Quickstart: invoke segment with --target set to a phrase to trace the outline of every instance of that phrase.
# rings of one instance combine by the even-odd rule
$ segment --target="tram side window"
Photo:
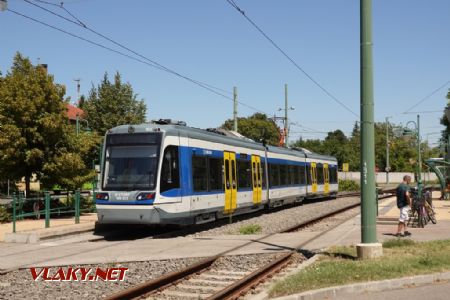
[[[178,151],[178,146],[168,146],[164,151],[161,173],[160,186],[160,193],[171,189],[180,188],[179,164]]]
[[[288,176],[289,181],[288,184],[290,185],[294,185],[295,183],[294,175],[295,173],[295,166],[291,165],[288,165],[288,169],[289,177]]]
[[[261,163],[262,175],[262,187],[265,188],[266,186],[266,173],[265,162],[262,161]]]
[[[331,168],[329,169],[330,175],[330,183],[337,183],[337,168]]]
[[[279,178],[279,170],[278,165],[274,164],[269,164],[269,186],[272,187],[278,186],[280,185]]]
[[[305,166],[298,166],[299,178],[300,182],[298,183],[302,184],[306,184],[306,176],[305,171],[306,173]]]
[[[335,168],[334,169],[334,183],[338,183],[338,171],[337,167]]]
[[[287,185],[289,184],[289,180],[288,175],[289,177],[288,170],[288,166],[286,165],[280,165],[280,185]]]
[[[321,164],[317,164],[317,180],[318,184],[324,184],[324,172],[323,165]]]
[[[290,166],[291,170],[291,174],[293,175],[293,180],[292,184],[299,185],[301,183],[300,180],[299,167],[297,166]]]
[[[311,185],[312,183],[312,175],[311,171],[312,173],[311,167],[309,164],[307,167],[306,181],[307,179],[307,185]]]
[[[223,159],[215,158],[209,158],[209,189],[212,190],[223,190]]]
[[[208,176],[207,167],[207,157],[194,156],[193,155],[192,160],[193,185],[194,191],[199,192],[203,191],[207,191],[207,174]]]
[[[251,163],[250,161],[242,160],[238,160],[237,162],[238,182],[238,187],[241,188],[251,188],[252,184],[252,174]]]

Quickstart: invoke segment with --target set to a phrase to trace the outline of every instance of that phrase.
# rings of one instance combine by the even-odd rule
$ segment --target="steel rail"
[[[295,247],[295,249],[287,253],[268,264],[239,280],[231,285],[207,298],[209,300],[219,300],[225,299],[230,300],[234,300],[244,295],[266,278],[269,277],[278,272],[288,265],[291,257],[309,243],[314,240],[324,235],[335,228],[333,227],[315,236]],[[306,225],[302,226],[295,226],[281,232],[291,232],[299,229],[300,228],[340,213],[352,208],[359,206],[361,204],[357,204],[348,206],[334,212],[326,214],[309,222],[305,222]],[[378,199],[382,199],[392,197],[392,195],[384,195]],[[345,220],[340,223],[346,222]]]
[[[136,298],[156,290],[165,288],[165,287],[173,284],[180,280],[185,278],[190,275],[203,270],[209,267],[217,260],[219,256],[213,256],[200,261],[188,267],[181,270],[174,271],[162,276],[122,291],[118,293],[111,295],[105,299],[112,300],[123,300],[127,299]]]
[[[278,272],[290,263],[290,259],[297,251],[291,251],[284,254],[280,257],[274,260],[268,264],[246,276],[242,279],[238,281],[231,285],[207,298],[207,300],[226,299],[236,299],[247,292],[256,285],[262,280],[267,277]]]
[[[357,202],[356,204],[348,205],[337,210],[303,222],[275,233],[268,234],[261,237],[220,253],[211,257],[206,258],[192,265],[180,270],[169,273],[160,277],[130,288],[109,296],[105,299],[111,300],[126,299],[141,297],[144,295],[148,295],[172,285],[196,273],[201,272],[209,268],[213,263],[226,254],[230,253],[254,243],[261,241],[269,237],[279,233],[285,233],[292,232],[304,227],[345,211],[361,205]],[[282,256],[284,259],[280,258],[270,263],[264,267],[246,276],[231,286],[227,287],[223,292],[232,295],[232,289],[237,289],[254,285],[255,278],[259,278],[267,277],[266,272],[274,270],[278,270],[277,265],[284,262],[290,258],[298,249],[315,239],[335,228],[333,227],[312,238],[296,247],[296,250],[292,251],[287,254]],[[379,198],[382,199],[393,196],[391,195],[386,195]],[[219,297],[210,299],[224,299]],[[259,279],[256,282],[258,285]]]

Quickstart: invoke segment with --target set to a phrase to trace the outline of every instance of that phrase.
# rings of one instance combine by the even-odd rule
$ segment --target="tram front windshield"
[[[155,188],[157,172],[159,147],[156,145],[134,145],[132,146],[110,146],[106,148],[105,173],[103,188],[105,190],[151,190]]]

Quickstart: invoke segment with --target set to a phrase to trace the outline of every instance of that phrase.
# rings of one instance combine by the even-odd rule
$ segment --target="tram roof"
[[[258,143],[250,139],[244,137],[230,136],[224,135],[224,133],[216,130],[207,130],[185,126],[169,124],[165,124],[143,123],[145,124],[133,125],[122,125],[108,130],[108,134],[122,134],[130,132],[130,127],[132,127],[134,133],[154,132],[158,132],[157,129],[169,136],[179,136],[193,138],[213,142],[227,144],[232,146],[249,148],[251,149],[264,151],[264,147],[262,143]],[[307,153],[303,150],[277,147],[273,146],[268,146],[268,151],[274,153],[298,156],[299,157],[304,157],[328,160],[336,161],[335,157],[313,153]]]

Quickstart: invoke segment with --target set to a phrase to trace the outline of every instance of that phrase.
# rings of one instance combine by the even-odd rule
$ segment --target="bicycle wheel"
[[[434,224],[438,223],[437,222],[435,215],[435,213],[433,209],[431,208],[427,209],[427,211],[428,219]]]
[[[425,210],[424,206],[421,206],[419,210],[418,219],[419,227],[424,228],[428,221],[427,218],[426,210]]]

